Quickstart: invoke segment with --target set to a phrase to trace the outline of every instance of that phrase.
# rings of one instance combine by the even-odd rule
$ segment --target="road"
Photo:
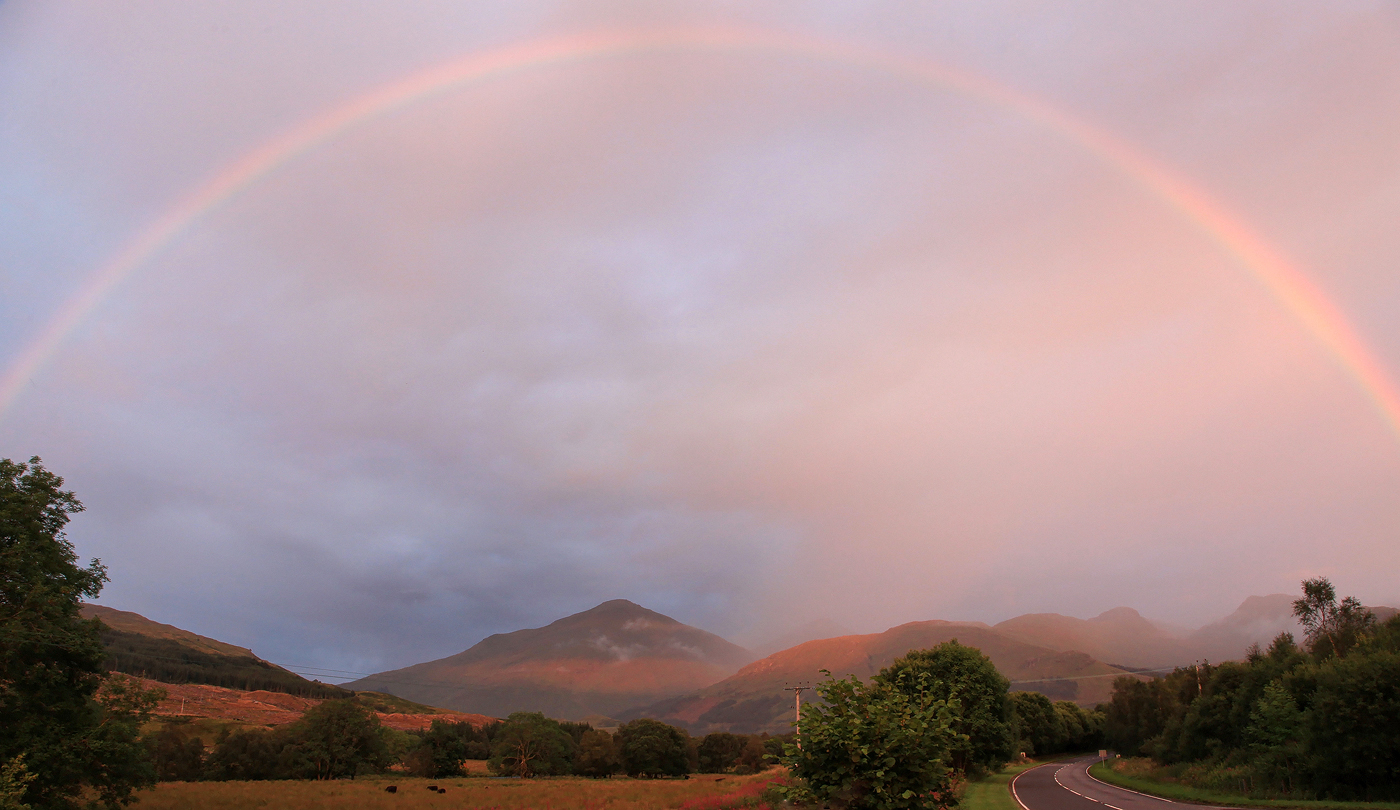
[[[1197,806],[1172,801],[1109,785],[1087,775],[1089,766],[1099,761],[1099,757],[1084,757],[1069,761],[1051,763],[1025,771],[1012,780],[1011,787],[1014,798],[1026,810],[1169,810],[1168,805],[1184,808]]]

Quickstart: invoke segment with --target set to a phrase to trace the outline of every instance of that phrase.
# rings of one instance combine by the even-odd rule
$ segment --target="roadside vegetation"
[[[1329,580],[1307,579],[1293,610],[1308,631],[1301,647],[1291,634],[1281,634],[1265,649],[1253,648],[1245,661],[1178,669],[1165,677],[1146,682],[1126,677],[1116,681],[1104,732],[1109,745],[1125,755],[1151,758],[1120,763],[1123,776],[1222,796],[1269,800],[1307,800],[1400,801],[1400,616],[1381,624],[1352,597],[1339,600]]]
[[[1253,807],[1298,808],[1305,810],[1400,810],[1400,802],[1373,802],[1333,800],[1275,799],[1253,798],[1234,792],[1212,790],[1190,786],[1182,782],[1182,773],[1191,770],[1191,765],[1160,765],[1145,757],[1119,759],[1093,765],[1090,769],[1091,775],[1107,783],[1180,802]]]

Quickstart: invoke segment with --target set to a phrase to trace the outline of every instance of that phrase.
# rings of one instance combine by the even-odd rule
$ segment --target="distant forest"
[[[107,652],[106,667],[110,670],[149,678],[171,684],[205,684],[241,690],[268,690],[307,698],[328,699],[349,697],[351,692],[332,685],[313,682],[256,658],[222,655],[195,650],[176,641],[105,628],[101,637]]]

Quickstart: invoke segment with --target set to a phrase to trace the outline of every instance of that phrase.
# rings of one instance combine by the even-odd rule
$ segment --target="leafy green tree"
[[[1025,691],[1010,693],[1012,712],[1022,751],[1028,754],[1049,754],[1061,751],[1067,738],[1063,719],[1049,699],[1043,694]]]
[[[35,775],[28,772],[24,764],[24,755],[20,754],[14,757],[9,761],[0,766],[0,810],[30,810],[30,806],[22,801],[29,783],[35,779]]]
[[[1342,658],[1331,658],[1317,666],[1305,728],[1305,735],[1310,772],[1314,787],[1335,797],[1365,800],[1400,799],[1400,652],[1365,645]]]
[[[23,754],[27,773],[33,777],[26,785],[23,802],[42,809],[73,807],[84,790],[92,790],[98,802],[112,808],[131,802],[134,789],[154,783],[154,771],[135,733],[157,697],[122,679],[113,679],[108,688],[98,620],[84,621],[79,615],[80,600],[97,596],[108,577],[97,559],[83,568],[63,530],[72,516],[84,508],[72,492],[62,490],[63,480],[44,468],[37,456],[24,464],[0,458],[0,730],[0,762],[11,762]]]
[[[511,714],[495,733],[492,743],[492,754],[487,766],[493,773],[527,778],[536,776],[563,775],[570,772],[575,750],[573,740],[557,721],[545,717],[542,713],[518,712]]]
[[[1298,767],[1302,754],[1303,715],[1291,693],[1278,680],[1268,684],[1252,711],[1244,736],[1255,759],[1255,768],[1260,777],[1289,791],[1293,790]]]
[[[688,735],[680,729],[653,719],[643,718],[629,722],[618,728],[617,741],[622,768],[630,776],[636,777],[679,776],[687,774],[691,769],[688,754]]]
[[[751,774],[760,772],[775,762],[781,757],[781,753],[773,755],[767,750],[764,739],[757,735],[749,735],[745,740],[744,746],[735,761],[734,771],[739,774]]]
[[[965,773],[976,768],[997,769],[1013,756],[1015,741],[1008,682],[981,651],[953,640],[929,649],[911,651],[878,674],[875,680],[888,685],[909,690],[918,689],[920,674],[926,675],[927,688],[936,697],[956,706],[954,730],[966,739],[953,749],[952,765],[955,770]]]
[[[217,781],[254,781],[275,779],[283,776],[280,761],[281,753],[288,744],[287,729],[274,730],[254,728],[223,734],[206,758],[205,769],[206,778]]]
[[[440,779],[464,775],[463,761],[488,759],[490,755],[488,740],[485,731],[466,721],[458,722],[434,720],[428,730],[421,733],[418,745],[407,754],[405,761],[411,773],[418,776]]]
[[[311,776],[318,780],[353,778],[361,769],[378,770],[388,765],[388,750],[378,717],[372,710],[352,699],[326,701],[306,711],[293,727],[295,753],[311,766]]]
[[[616,743],[612,735],[604,731],[590,729],[581,735],[575,761],[574,770],[578,774],[595,778],[605,778],[620,770],[621,764]]]
[[[205,751],[202,741],[196,736],[190,734],[187,726],[180,724],[167,724],[154,734],[145,739],[159,781],[197,781],[203,776]]]
[[[748,742],[746,737],[725,732],[716,732],[706,735],[698,744],[698,771],[704,773],[724,773],[732,769]]]
[[[892,810],[951,807],[957,800],[952,789],[950,766],[956,749],[965,748],[966,736],[954,730],[960,716],[956,702],[943,698],[927,673],[903,670],[865,684],[853,676],[846,680],[829,679],[816,687],[821,702],[814,702],[802,722],[800,744],[787,744],[782,762],[800,782],[784,792],[799,802],[816,802],[849,809]]]
[[[1375,626],[1375,617],[1353,596],[1337,601],[1335,588],[1327,578],[1315,578],[1302,581],[1303,596],[1293,602],[1293,613],[1305,627],[1310,651],[1316,656],[1343,655]]]

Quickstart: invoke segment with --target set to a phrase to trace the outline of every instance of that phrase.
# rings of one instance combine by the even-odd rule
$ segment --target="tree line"
[[[464,765],[467,760],[484,760],[493,774],[526,778],[571,775],[605,778],[619,773],[640,778],[679,777],[695,772],[751,774],[769,766],[781,751],[782,737],[717,733],[694,739],[684,730],[653,719],[636,719],[611,732],[583,723],[558,721],[533,712],[518,712],[501,721],[479,726],[466,722],[435,720],[426,730],[403,732],[382,725],[372,710],[355,700],[332,700],[311,708],[295,723],[276,728],[251,728],[224,732],[210,749],[187,723],[168,723],[145,740],[157,778],[163,781],[307,779],[338,779],[391,771],[438,779],[467,776]]]
[[[307,698],[328,699],[348,697],[351,693],[337,686],[309,681],[293,673],[256,658],[224,655],[193,649],[170,639],[163,639],[104,627],[100,637],[107,654],[102,666],[109,671],[122,672],[173,684],[196,683],[243,690],[265,690],[285,693]]]
[[[1325,577],[1303,581],[1303,594],[1292,607],[1307,631],[1302,646],[1290,633],[1279,634],[1267,648],[1252,647],[1244,661],[1177,669],[1167,676],[1145,682],[1130,678],[1118,678],[1106,712],[1105,739],[1122,754],[1149,756],[1192,785],[1265,798],[1400,799],[1400,616],[1381,624],[1352,596],[1338,601],[1334,587]]]

